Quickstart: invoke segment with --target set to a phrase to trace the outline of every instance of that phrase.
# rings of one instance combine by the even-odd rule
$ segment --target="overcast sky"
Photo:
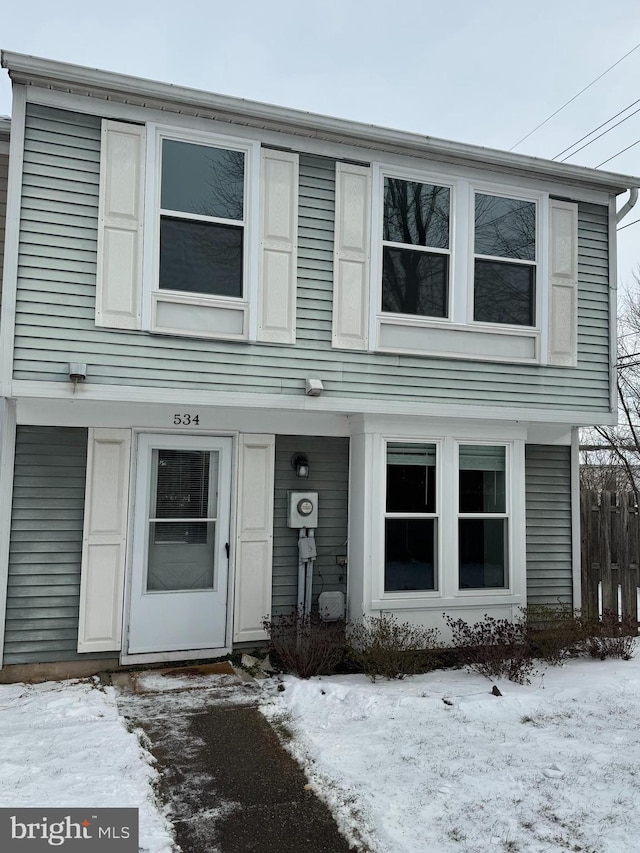
[[[640,42],[640,2],[634,0],[537,0],[437,0],[245,0],[236,3],[229,0],[110,0],[102,5],[85,0],[32,0],[23,4],[4,4],[0,20],[1,48],[197,88],[506,150]],[[589,90],[515,150],[550,158],[640,97],[640,47]],[[640,112],[570,160],[593,167],[640,138]],[[619,276],[627,284],[640,264],[640,222],[619,232]],[[640,144],[606,164],[606,169],[640,176]],[[11,114],[10,85],[5,71],[0,78],[0,114]],[[640,218],[640,203],[625,221]]]

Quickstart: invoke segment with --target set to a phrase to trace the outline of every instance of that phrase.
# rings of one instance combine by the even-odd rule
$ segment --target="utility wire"
[[[616,123],[600,134],[572,152],[562,159],[561,162],[565,161],[593,143],[635,115],[640,111],[640,107],[623,119]],[[626,107],[618,113],[610,118],[606,121],[574,143],[566,148],[552,159],[556,160],[563,154],[571,149],[616,118],[636,104],[640,103],[640,98],[638,100]]]
[[[637,145],[640,144],[640,140],[637,140],[615,154],[600,163],[597,166],[593,167],[597,169],[599,168]]]
[[[565,103],[512,146],[508,151],[512,151],[558,114],[612,70],[635,51],[640,47],[640,42],[629,51],[571,98]]]
[[[624,229],[640,222],[640,218],[635,220],[617,228],[616,230],[619,231],[624,230]]]

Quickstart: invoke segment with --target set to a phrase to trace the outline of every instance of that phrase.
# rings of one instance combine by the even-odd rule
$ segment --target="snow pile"
[[[28,807],[99,808],[106,807],[135,807],[139,809],[140,849],[152,853],[167,853],[173,849],[170,823],[159,811],[152,789],[157,773],[150,765],[152,758],[141,746],[136,736],[128,731],[117,710],[113,688],[100,689],[92,682],[50,682],[36,685],[0,685],[0,806],[13,808]]]
[[[500,680],[501,696],[491,695],[491,681],[463,671],[441,671],[397,682],[369,682],[364,676],[340,676],[302,681],[287,676],[283,692],[275,692],[262,708],[267,717],[293,736],[287,745],[305,767],[313,787],[330,806],[347,837],[378,853],[415,853],[421,851],[536,853],[577,850],[607,853],[638,849],[640,822],[640,660],[630,662],[575,660],[560,668],[548,668],[527,687]]]

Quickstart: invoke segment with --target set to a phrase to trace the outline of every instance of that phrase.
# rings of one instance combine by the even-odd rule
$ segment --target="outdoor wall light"
[[[296,471],[296,476],[300,478],[309,478],[310,468],[308,458],[305,454],[297,453],[292,456],[291,461],[292,468]]]
[[[324,389],[323,383],[320,379],[312,378],[307,378],[306,381],[305,392],[307,396],[320,396]]]

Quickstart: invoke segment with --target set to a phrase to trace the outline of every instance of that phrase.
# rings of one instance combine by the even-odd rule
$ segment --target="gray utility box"
[[[309,491],[290,491],[288,494],[288,512],[287,523],[288,527],[297,529],[306,528],[317,528],[318,524],[318,493]]]

